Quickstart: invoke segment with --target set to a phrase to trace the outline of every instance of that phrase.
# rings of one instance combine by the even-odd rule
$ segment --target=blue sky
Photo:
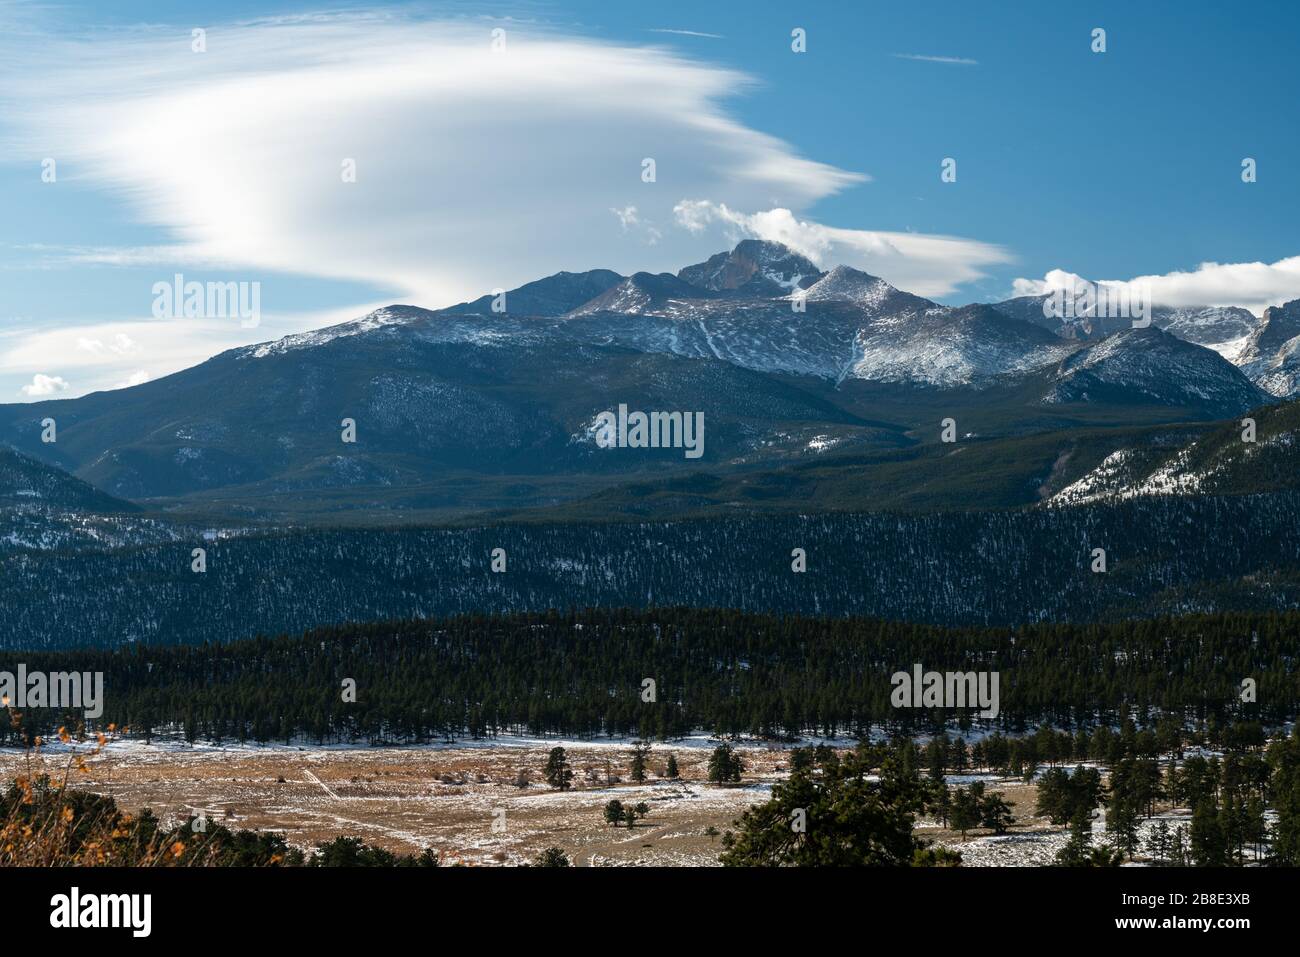
[[[1263,306],[1300,295],[1296,215],[1300,208],[1300,91],[1293,58],[1300,17],[1296,4],[1124,3],[815,3],[794,14],[790,3],[454,3],[395,6],[155,3],[29,5],[0,3],[0,305],[0,402],[71,396],[164,375],[232,346],[347,319],[390,301],[439,306],[564,268],[675,269],[749,234],[785,240],[829,265],[842,260],[943,302],[991,300],[1029,289],[1057,271],[1116,281],[1151,276],[1157,301]],[[179,273],[187,280],[260,282],[262,318],[254,329],[228,319],[155,319],[152,286]],[[339,162],[356,158],[357,183],[340,185]],[[1242,183],[1242,158],[1257,160],[1258,182]],[[807,53],[792,53],[790,31],[807,30]],[[957,182],[940,182],[940,162],[957,160]],[[657,181],[640,180],[642,158],[656,158]],[[1091,52],[1093,28],[1106,29],[1106,53]],[[505,29],[505,49],[488,54],[491,30]],[[56,159],[57,181],[41,182],[41,161]],[[207,30],[204,52],[191,50],[192,28]]]

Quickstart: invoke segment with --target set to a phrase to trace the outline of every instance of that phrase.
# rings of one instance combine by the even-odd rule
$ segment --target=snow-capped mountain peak
[[[1068,328],[1044,313],[1041,296],[988,305],[947,306],[898,290],[883,279],[842,264],[824,273],[810,260],[778,243],[748,239],[676,274],[640,272],[625,277],[608,270],[555,274],[505,293],[503,313],[487,297],[436,312],[405,306],[390,306],[351,322],[235,351],[240,358],[259,358],[360,336],[509,349],[563,349],[618,348],[646,354],[718,360],[753,371],[812,376],[840,384],[848,380],[947,388],[982,388],[1034,375],[1042,380],[1041,402],[1050,405],[1098,400],[1245,409],[1267,399],[1249,380],[1278,396],[1300,389],[1300,301],[1270,311],[1257,329],[1245,310],[1206,308],[1156,309],[1151,328],[1133,329],[1130,320],[1107,319],[1116,329],[1102,337],[1096,327]]]
[[[889,295],[898,291],[884,280],[844,265],[838,265],[816,282],[807,288],[803,295],[806,301],[833,301],[850,302],[863,308],[873,310],[879,307]]]
[[[788,293],[797,288],[806,288],[825,275],[812,261],[779,243],[753,239],[741,241],[733,250],[716,254],[703,263],[683,268],[677,274],[678,279],[712,293],[764,297]]]

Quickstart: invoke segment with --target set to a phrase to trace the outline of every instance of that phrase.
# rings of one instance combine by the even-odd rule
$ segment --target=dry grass
[[[561,847],[575,865],[716,865],[723,833],[748,806],[767,800],[772,785],[784,778],[788,752],[760,747],[739,748],[747,766],[743,787],[715,787],[706,783],[707,748],[655,745],[647,781],[630,782],[628,746],[567,744],[575,787],[565,793],[549,789],[542,778],[550,744],[353,749],[147,746],[138,741],[95,740],[78,744],[65,731],[57,745],[23,754],[0,752],[0,777],[18,780],[21,796],[6,818],[0,804],[0,865],[139,864],[144,866],[215,863],[216,847],[202,847],[205,836],[187,832],[187,823],[197,814],[226,827],[283,836],[291,854],[346,835],[403,856],[433,847],[446,864],[486,865],[527,863],[548,847]],[[1012,833],[1030,836],[1057,830],[1034,816],[1035,786],[1004,780],[989,787],[1014,803]],[[632,829],[604,822],[604,805],[611,799],[649,805],[650,813]],[[970,831],[966,838],[924,820],[918,826],[921,836],[961,851],[987,832]],[[68,799],[69,788],[113,799],[107,807],[80,806]],[[680,778],[663,777],[668,753],[676,756]],[[163,839],[180,828],[192,847]],[[142,819],[157,833],[148,839],[139,831]]]
[[[107,762],[105,754],[117,732],[111,724],[107,732],[90,737],[60,728],[50,754],[45,741],[36,737],[32,748],[11,759],[14,766],[5,777],[12,782],[0,794],[0,866],[31,867],[100,866],[203,866],[227,864],[280,864],[286,857],[287,846],[273,836],[234,834],[225,828],[190,819],[165,829],[148,809],[135,813],[122,811],[111,797],[85,786]],[[9,719],[16,728],[21,726],[22,714],[10,710]]]
[[[542,774],[549,747],[394,748],[339,750],[272,748],[197,749],[149,748],[134,744],[110,748],[86,761],[76,786],[113,797],[123,809],[151,808],[166,826],[183,821],[199,810],[227,826],[282,833],[290,844],[303,850],[345,834],[402,855],[433,847],[448,864],[516,864],[528,862],[547,847],[560,846],[575,864],[716,864],[721,848],[719,836],[747,806],[767,800],[771,784],[781,778],[786,754],[761,748],[741,748],[748,767],[744,787],[717,787],[706,784],[707,749],[654,747],[645,784],[629,782],[628,747],[569,746],[575,787],[563,794],[546,787]],[[605,824],[602,810],[609,799],[648,803],[651,813],[632,830]],[[669,751],[676,756],[681,776],[674,782],[661,777]],[[18,762],[0,753],[0,775]],[[522,770],[532,781],[527,789],[515,786]]]

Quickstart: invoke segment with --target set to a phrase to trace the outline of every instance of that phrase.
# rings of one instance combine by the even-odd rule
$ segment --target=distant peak
[[[1268,307],[1264,312],[1262,317],[1264,322],[1280,321],[1300,322],[1300,299],[1286,302],[1279,306]]]
[[[804,258],[789,247],[776,241],[757,239],[747,239],[739,242],[729,253],[734,256],[745,256],[767,260],[776,260],[794,257]]]
[[[824,274],[811,260],[780,243],[766,240],[748,239],[740,242],[732,250],[717,253],[704,262],[683,268],[677,275],[679,279],[692,285],[713,292],[733,292],[747,296],[771,296],[787,294],[796,288],[807,288]]]
[[[517,315],[546,316],[562,315],[600,295],[624,280],[622,274],[606,269],[594,269],[582,272],[562,271],[528,283],[505,292],[504,301],[507,311]],[[441,310],[447,314],[490,314],[494,312],[493,305],[498,299],[498,295],[488,294],[477,299]]]
[[[884,280],[848,266],[838,265],[807,289],[806,299],[810,301],[840,301],[853,303],[866,308],[878,305],[897,290]]]
[[[832,268],[824,277],[823,281],[831,279],[842,280],[852,279],[857,281],[878,282],[885,282],[885,280],[865,272],[843,264],[839,264]]]

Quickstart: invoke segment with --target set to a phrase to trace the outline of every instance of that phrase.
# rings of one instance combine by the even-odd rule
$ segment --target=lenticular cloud
[[[778,200],[797,209],[862,178],[798,156],[789,145],[730,120],[720,102],[748,84],[740,73],[691,61],[661,48],[619,46],[495,22],[450,24],[371,17],[273,20],[207,31],[199,53],[187,33],[153,31],[83,44],[67,40],[61,55],[30,64],[11,97],[9,138],[18,149],[57,157],[66,173],[120,192],[143,220],[170,229],[189,254],[264,268],[368,280],[433,305],[563,268],[646,265],[647,250],[673,268],[706,248],[702,239],[679,229],[670,242],[658,239],[673,224],[672,207],[686,195],[705,195],[748,209]],[[635,227],[610,214],[631,205],[639,211]],[[653,183],[641,177],[645,158],[656,161]]]

